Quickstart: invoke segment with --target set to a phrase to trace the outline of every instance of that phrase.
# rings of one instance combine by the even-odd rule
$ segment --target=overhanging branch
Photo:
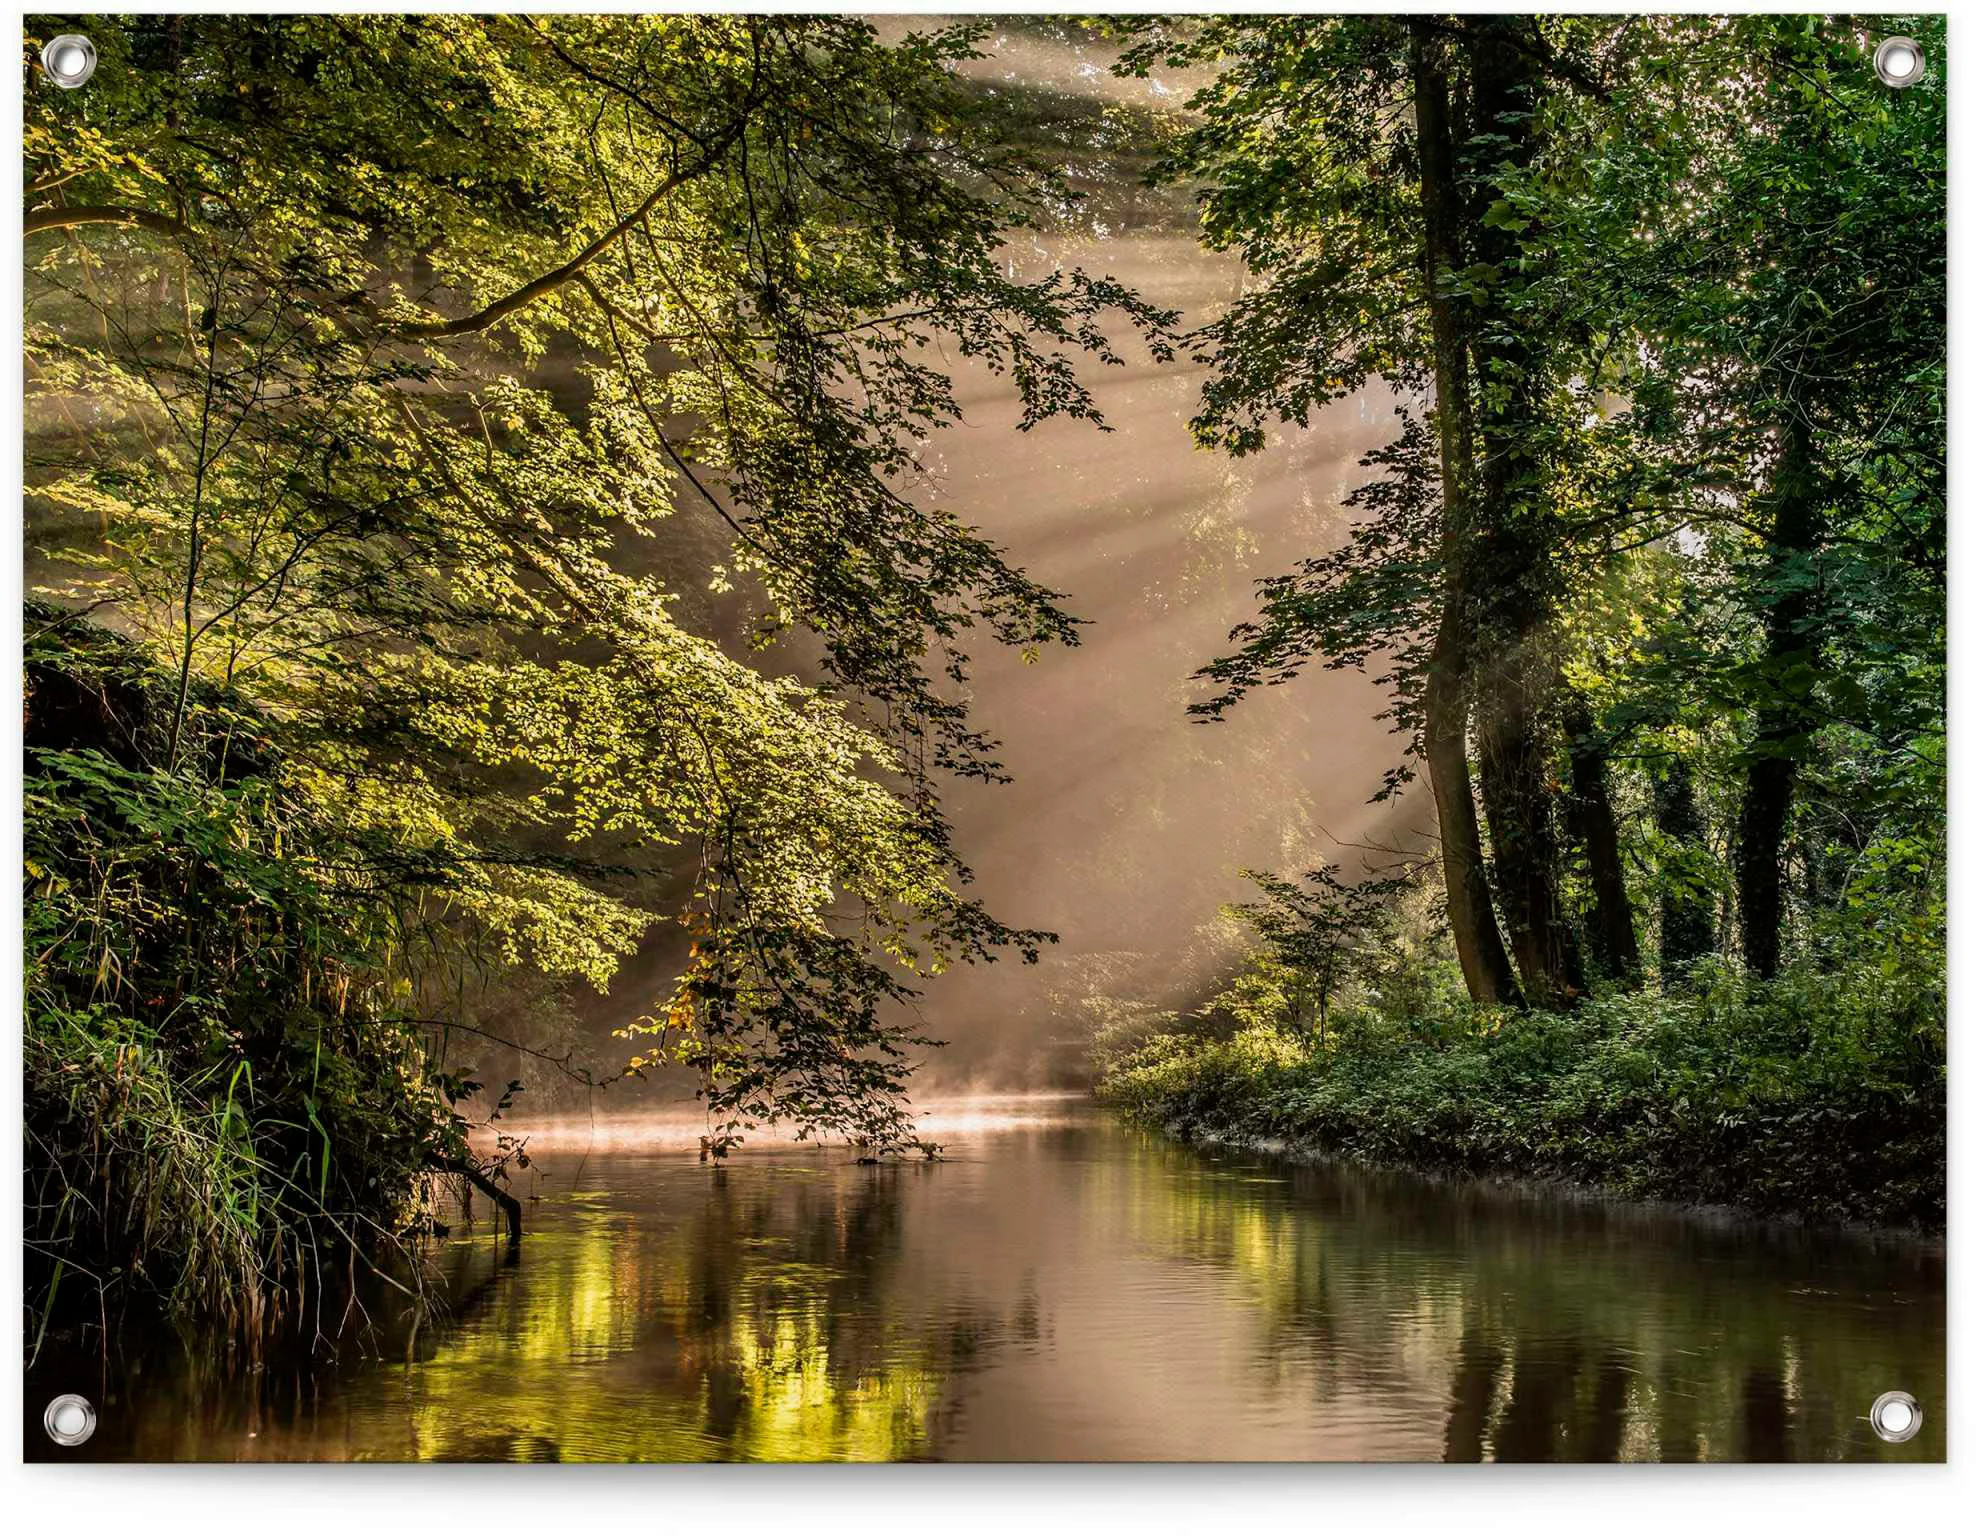
[[[28,212],[24,218],[23,235],[32,235],[44,231],[93,224],[109,224],[142,228],[177,238],[190,235],[189,227],[176,218],[144,209],[116,206],[80,205],[51,207]]]
[[[695,161],[662,179],[642,203],[568,261],[470,315],[453,320],[404,326],[400,334],[421,339],[441,339],[479,332],[550,293],[577,277],[590,263],[646,218],[658,204],[681,186],[703,175],[715,166],[740,135],[745,122],[745,113]]]

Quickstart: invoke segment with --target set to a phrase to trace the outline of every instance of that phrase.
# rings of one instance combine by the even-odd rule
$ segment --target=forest
[[[682,1082],[706,1112],[700,1159],[738,1163],[771,1130],[887,1161],[938,1157],[908,1095],[940,1048],[942,977],[990,966],[1050,971],[1060,935],[979,896],[956,797],[1018,793],[975,677],[1004,651],[1039,675],[1093,633],[1066,592],[943,498],[928,446],[970,418],[963,373],[1006,392],[1011,434],[1112,432],[1101,379],[1130,365],[1185,377],[1173,438],[1220,465],[1265,461],[1338,402],[1393,401],[1328,538],[1219,615],[1227,639],[1168,680],[1203,742],[1335,670],[1376,688],[1386,759],[1350,796],[1395,810],[1391,839],[1307,847],[1187,919],[1223,937],[1216,964],[1178,986],[1065,974],[1053,985],[1086,1082],[1121,1116],[1189,1138],[1290,1144],[1365,1164],[1541,1178],[1814,1221],[1941,1229],[1946,1103],[1946,103],[1943,18],[1433,15],[1035,19],[1036,31],[1102,49],[1114,82],[1183,81],[1166,109],[1066,112],[975,73],[995,26],[978,20],[884,28],[851,16],[90,16],[99,67],[85,90],[48,89],[37,59],[61,19],[28,18],[25,159],[24,1031],[29,1335],[140,1308],[252,1335],[323,1317],[357,1267],[416,1293],[441,1190],[464,1183],[515,1216],[529,1094]],[[1183,313],[1099,265],[1017,261],[1015,247],[1087,220],[1092,175],[1184,199],[1197,246],[1240,267],[1231,303]],[[1874,77],[1876,40],[1917,38],[1931,74],[1901,91]]]

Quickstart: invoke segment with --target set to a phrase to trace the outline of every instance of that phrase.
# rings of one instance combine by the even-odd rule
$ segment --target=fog
[[[1399,838],[1395,807],[1368,803],[1401,744],[1377,718],[1385,700],[1363,675],[1312,669],[1290,686],[1259,691],[1218,724],[1198,723],[1186,709],[1203,691],[1190,674],[1225,649],[1228,629],[1253,614],[1253,584],[1337,543],[1348,524],[1340,504],[1362,477],[1358,457],[1393,433],[1391,400],[1364,396],[1339,403],[1249,462],[1195,450],[1186,429],[1200,378],[1181,367],[1110,370],[1090,377],[1112,432],[1065,421],[1018,434],[1012,401],[990,382],[969,381],[968,425],[942,433],[927,460],[939,500],[989,534],[1087,624],[1079,647],[1043,651],[1032,665],[1007,652],[977,654],[971,698],[978,725],[1001,738],[1009,785],[957,784],[948,799],[960,852],[977,873],[977,892],[1005,922],[1057,931],[1061,940],[1034,969],[1005,966],[943,978],[927,992],[927,1023],[950,1044],[934,1075],[971,1074],[994,1084],[1043,1080],[1073,1064],[1075,1021],[1061,1016],[1063,1002],[1092,988],[1146,997],[1172,1008],[1193,1008],[1230,955],[1217,907],[1242,895],[1242,868],[1296,869],[1357,854],[1350,845]],[[1157,231],[1090,243],[1061,255],[1124,278],[1158,301],[1203,317],[1234,294],[1240,274],[1180,234]]]
[[[1009,785],[956,784],[948,798],[960,854],[977,873],[976,892],[1003,921],[1061,935],[1035,968],[1007,962],[941,977],[926,989],[925,1023],[948,1044],[924,1068],[929,1087],[1042,1085],[1078,1073],[1082,1026],[1073,1001],[1092,991],[1135,996],[1181,1011],[1198,1006],[1230,964],[1232,935],[1217,908],[1243,895],[1242,868],[1295,870],[1334,860],[1356,869],[1362,843],[1423,845],[1425,790],[1394,804],[1369,801],[1402,744],[1377,717],[1386,701],[1362,674],[1313,668],[1288,687],[1260,690],[1219,724],[1200,724],[1186,709],[1204,691],[1191,674],[1225,649],[1229,628],[1254,614],[1253,583],[1338,544],[1350,523],[1341,503],[1363,479],[1359,456],[1397,433],[1392,398],[1381,388],[1338,402],[1248,461],[1195,449],[1188,431],[1202,373],[1184,361],[1160,367],[1131,347],[1124,367],[1083,370],[1111,430],[1060,420],[1021,434],[1011,387],[982,371],[955,368],[967,423],[937,436],[918,490],[977,525],[1087,623],[1079,647],[1044,650],[1032,665],[1012,653],[977,651],[971,697],[977,725],[1000,738]],[[1052,263],[1110,273],[1198,325],[1237,295],[1244,275],[1235,258],[1203,250],[1195,236],[1193,201],[1183,188],[1150,193],[1137,185],[1144,162],[1115,151],[1110,159],[1070,164],[1090,191],[1079,235],[1013,243],[1010,263],[1019,275],[1041,276]],[[1029,91],[1171,108],[1187,91],[1185,80],[1116,81],[1106,50],[1027,29],[1002,32],[969,74]]]

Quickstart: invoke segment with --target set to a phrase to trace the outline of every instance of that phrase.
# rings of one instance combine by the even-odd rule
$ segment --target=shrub
[[[1368,1027],[1322,1051],[1259,1029],[1220,1043],[1170,1035],[1155,1040],[1104,1077],[1100,1093],[1131,1117],[1185,1134],[1282,1139],[1327,1155],[1458,1173],[1548,1177],[1593,1183],[1629,1195],[1731,1204],[1762,1214],[1938,1229],[1944,1220],[1945,1078],[1935,995],[1873,965],[1840,971],[1792,970],[1763,983],[1728,964],[1698,966],[1689,990],[1673,997],[1639,993],[1593,998],[1571,1013],[1447,1013],[1403,1034]]]
[[[422,1029],[391,1014],[393,924],[385,902],[363,886],[361,851],[282,782],[280,762],[254,717],[218,691],[198,694],[174,767],[163,764],[157,721],[173,686],[113,633],[31,609],[24,831],[26,1222],[35,1338],[66,1300],[101,1318],[138,1296],[253,1334],[286,1318],[354,1262],[381,1264],[396,1253],[431,1169],[466,1157],[464,1131]]]

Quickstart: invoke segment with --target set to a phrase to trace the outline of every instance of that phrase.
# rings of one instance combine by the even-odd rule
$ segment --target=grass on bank
[[[373,854],[289,786],[265,721],[227,692],[196,685],[180,713],[175,680],[127,638],[36,602],[26,613],[24,1143],[29,1353],[57,1320],[114,1329],[132,1302],[248,1336],[318,1315],[330,1288],[400,1257],[433,1173],[469,1156],[454,1083],[440,1068],[425,1032],[393,1010],[397,927]]]
[[[1398,1024],[1370,1012],[1343,1015],[1323,1043],[1268,1023],[1253,1023],[1225,1039],[1166,1032],[1113,1059],[1099,1093],[1133,1119],[1183,1135],[1282,1140],[1321,1154],[1422,1170],[1573,1180],[1631,1196],[1734,1205],[1763,1215],[1939,1230],[1944,1222],[1946,1105],[1941,992],[1928,978],[1877,965],[1794,970],[1762,983],[1727,961],[1698,964],[1679,990],[1595,996],[1570,1013],[1477,1012],[1454,1003]]]

